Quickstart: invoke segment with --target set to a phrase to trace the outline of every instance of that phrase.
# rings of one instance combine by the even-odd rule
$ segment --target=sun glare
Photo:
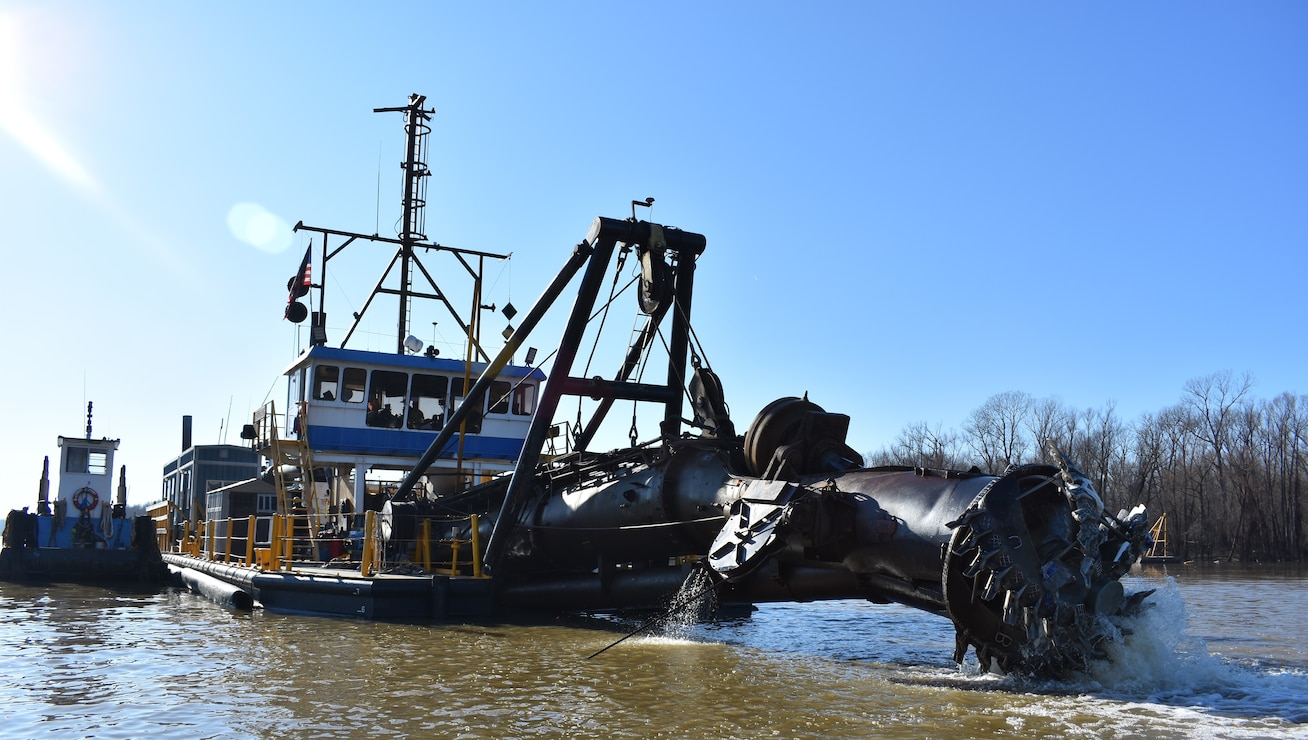
[[[237,239],[265,252],[278,253],[288,248],[292,241],[292,233],[289,226],[284,220],[257,204],[247,202],[235,204],[228,213],[227,222],[229,229]]]
[[[29,111],[23,93],[20,69],[24,57],[19,26],[16,20],[10,16],[0,15],[0,129],[11,137],[20,145],[58,175],[76,186],[87,189],[95,189],[95,181],[76,159]]]

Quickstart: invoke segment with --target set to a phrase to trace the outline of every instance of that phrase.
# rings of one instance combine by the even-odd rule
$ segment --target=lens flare
[[[243,202],[232,206],[227,217],[227,224],[230,231],[237,239],[258,249],[270,253],[280,253],[292,244],[292,233],[289,226],[284,220],[255,203]]]
[[[72,154],[29,111],[20,82],[20,64],[24,56],[21,44],[23,35],[16,20],[11,16],[0,15],[0,129],[59,176],[77,186],[89,190],[96,189],[95,180]]]

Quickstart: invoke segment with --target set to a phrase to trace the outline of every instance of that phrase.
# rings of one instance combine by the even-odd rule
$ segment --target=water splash
[[[1175,580],[1169,576],[1148,600],[1147,606],[1136,615],[1117,621],[1123,636],[1105,647],[1110,659],[1091,663],[1091,677],[1103,685],[1134,688],[1159,687],[1193,683],[1194,679],[1213,680],[1225,669],[1221,662],[1209,654],[1205,642],[1187,633],[1185,604]]]
[[[1159,585],[1147,603],[1151,605],[1136,616],[1118,621],[1123,633],[1122,639],[1106,647],[1110,659],[1091,663],[1090,687],[1099,696],[1176,707],[1186,707],[1226,717],[1259,717],[1291,724],[1308,724],[1308,709],[1302,697],[1308,696],[1308,674],[1301,670],[1267,670],[1210,654],[1206,641],[1187,632],[1187,608],[1174,578],[1169,577]]]
[[[665,609],[665,618],[661,621],[658,633],[661,637],[677,640],[689,640],[697,624],[713,620],[717,610],[717,588],[718,580],[703,567],[694,567],[689,573],[679,589],[671,598]]]

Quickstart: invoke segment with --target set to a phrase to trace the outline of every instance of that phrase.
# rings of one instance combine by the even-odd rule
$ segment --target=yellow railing
[[[293,517],[277,514],[266,516],[210,520],[196,524],[184,521],[181,537],[165,549],[203,559],[272,571],[293,570],[296,566],[321,565],[338,562],[350,570],[356,561],[361,575],[372,576],[387,567],[405,563],[417,566],[425,573],[483,578],[478,515],[450,518],[414,517],[416,535],[413,539],[383,541],[379,518],[376,511],[366,511],[357,561],[350,552],[350,540],[317,538],[316,543],[325,547],[335,540],[345,547],[344,557],[324,557],[320,560],[298,561],[293,558],[295,543]],[[259,539],[258,532],[260,522],[267,522],[267,539]]]

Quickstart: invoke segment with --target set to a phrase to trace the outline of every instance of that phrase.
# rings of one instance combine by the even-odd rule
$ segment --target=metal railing
[[[280,515],[209,520],[193,525],[183,521],[179,538],[160,542],[160,549],[210,561],[240,565],[267,571],[293,571],[298,567],[339,567],[352,570],[357,566],[361,575],[370,576],[387,571],[404,570],[436,575],[483,577],[478,515],[443,517],[411,516],[388,521],[390,532],[413,532],[412,538],[383,537],[382,522],[376,511],[363,512],[361,529],[352,531],[349,537],[316,537],[311,541],[317,548],[317,559],[294,558],[295,548],[307,544],[294,536],[294,516]],[[165,531],[160,540],[167,540],[169,536]]]

